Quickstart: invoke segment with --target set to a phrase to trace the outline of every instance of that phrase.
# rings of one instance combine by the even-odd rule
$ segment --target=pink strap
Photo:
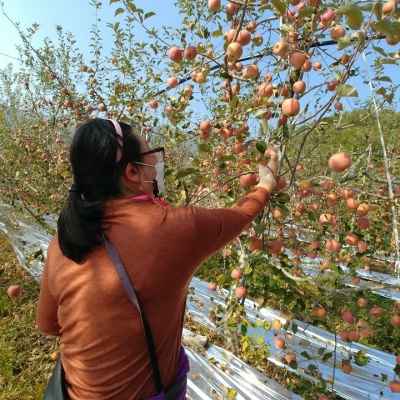
[[[141,195],[133,198],[133,200],[148,201],[154,202],[159,204],[165,207],[170,205],[166,202],[159,198],[152,198],[151,196],[147,195]]]
[[[123,138],[122,130],[120,125],[117,120],[111,119],[107,119],[112,122],[115,128],[117,135],[117,139],[120,146],[117,146],[117,151],[116,162],[118,163],[120,160],[122,156]]]

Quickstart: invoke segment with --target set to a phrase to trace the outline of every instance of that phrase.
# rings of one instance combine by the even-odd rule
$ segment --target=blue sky
[[[39,47],[44,37],[55,37],[55,25],[61,25],[65,31],[70,31],[75,35],[79,49],[84,55],[84,59],[89,53],[90,31],[95,20],[95,8],[89,5],[89,0],[37,0],[33,1],[21,0],[4,0],[4,7],[5,11],[13,21],[20,23],[21,28],[25,30],[35,22],[40,25],[39,32],[34,36],[33,47]],[[149,26],[161,27],[163,25],[178,27],[182,18],[173,7],[174,0],[135,0],[135,4],[146,11],[153,11],[157,14],[149,20]],[[2,39],[0,43],[0,68],[4,68],[10,62],[18,66],[18,62],[13,57],[18,58],[18,53],[15,47],[21,40],[17,31],[1,12],[0,14],[0,35]],[[117,2],[109,6],[109,0],[106,0],[99,11],[100,23],[100,28],[103,33],[103,43],[105,50],[112,45],[112,38],[107,36],[111,29],[106,27],[106,23],[116,20],[114,16],[115,11],[119,6]],[[369,86],[360,82],[359,78],[355,77],[348,80],[349,85],[353,83],[357,86],[360,97],[364,98],[370,95]],[[398,75],[398,66],[389,66],[388,70],[392,79]],[[370,65],[377,53],[372,52],[367,58]],[[337,51],[334,46],[330,46],[326,51],[331,54]],[[315,73],[310,78],[309,85],[314,84]],[[147,40],[147,37],[137,36],[138,40]],[[388,48],[382,42],[376,45]],[[389,51],[396,51],[397,47],[392,47]],[[123,15],[117,18],[123,19]]]
[[[95,20],[94,7],[90,6],[88,0],[36,0],[32,1],[24,0],[4,0],[4,10],[14,22],[18,22],[24,31],[34,23],[38,23],[40,27],[39,31],[35,36],[35,42],[39,45],[44,37],[51,37],[55,35],[55,25],[61,25],[65,31],[70,31],[76,36],[79,47],[83,54],[89,53],[90,30]],[[13,57],[18,58],[18,53],[15,47],[21,40],[17,31],[2,13],[0,12],[0,53],[0,68],[4,68],[9,63],[18,63]],[[181,19],[171,8],[173,1],[153,0],[135,0],[135,4],[146,11],[156,11],[156,16],[152,17],[151,24],[157,26],[164,24],[179,24]],[[108,28],[105,23],[115,20],[114,16],[115,10],[119,7],[117,3],[109,5],[109,0],[105,0],[102,4],[99,14],[101,20],[100,27],[104,35],[103,40],[105,45],[111,43],[107,39]],[[166,21],[165,15],[169,15]]]

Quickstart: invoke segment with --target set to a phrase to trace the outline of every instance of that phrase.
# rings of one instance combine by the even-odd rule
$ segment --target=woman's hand
[[[276,180],[279,168],[279,164],[278,153],[277,149],[273,147],[269,147],[265,153],[265,157],[270,159],[267,165],[263,163],[259,165],[259,175],[260,177],[259,182],[255,187],[262,187],[271,192],[273,188],[274,188],[276,184]]]

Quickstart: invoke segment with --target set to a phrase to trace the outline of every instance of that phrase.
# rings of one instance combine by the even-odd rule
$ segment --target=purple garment
[[[180,351],[178,361],[178,367],[176,376],[175,381],[176,382],[183,378],[189,371],[190,369],[189,361],[184,349],[184,348],[181,344]],[[186,400],[187,383],[185,383],[177,400]],[[147,400],[164,400],[165,396],[165,395],[164,391],[158,395],[150,398],[144,399]]]

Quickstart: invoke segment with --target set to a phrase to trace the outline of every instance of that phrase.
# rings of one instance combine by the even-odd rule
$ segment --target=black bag
[[[181,392],[187,381],[187,375],[186,375],[177,382],[165,392],[165,396],[164,400],[175,400],[179,399]]]
[[[64,384],[65,383],[64,376],[64,372],[61,361],[61,354],[56,363],[55,368],[44,393],[43,400],[69,400]],[[175,383],[165,392],[165,396],[164,400],[176,400],[178,399],[183,388],[187,381],[187,376],[185,376]]]
[[[65,385],[64,372],[61,361],[61,354],[57,360],[55,368],[44,393],[43,400],[69,400],[69,399]]]

